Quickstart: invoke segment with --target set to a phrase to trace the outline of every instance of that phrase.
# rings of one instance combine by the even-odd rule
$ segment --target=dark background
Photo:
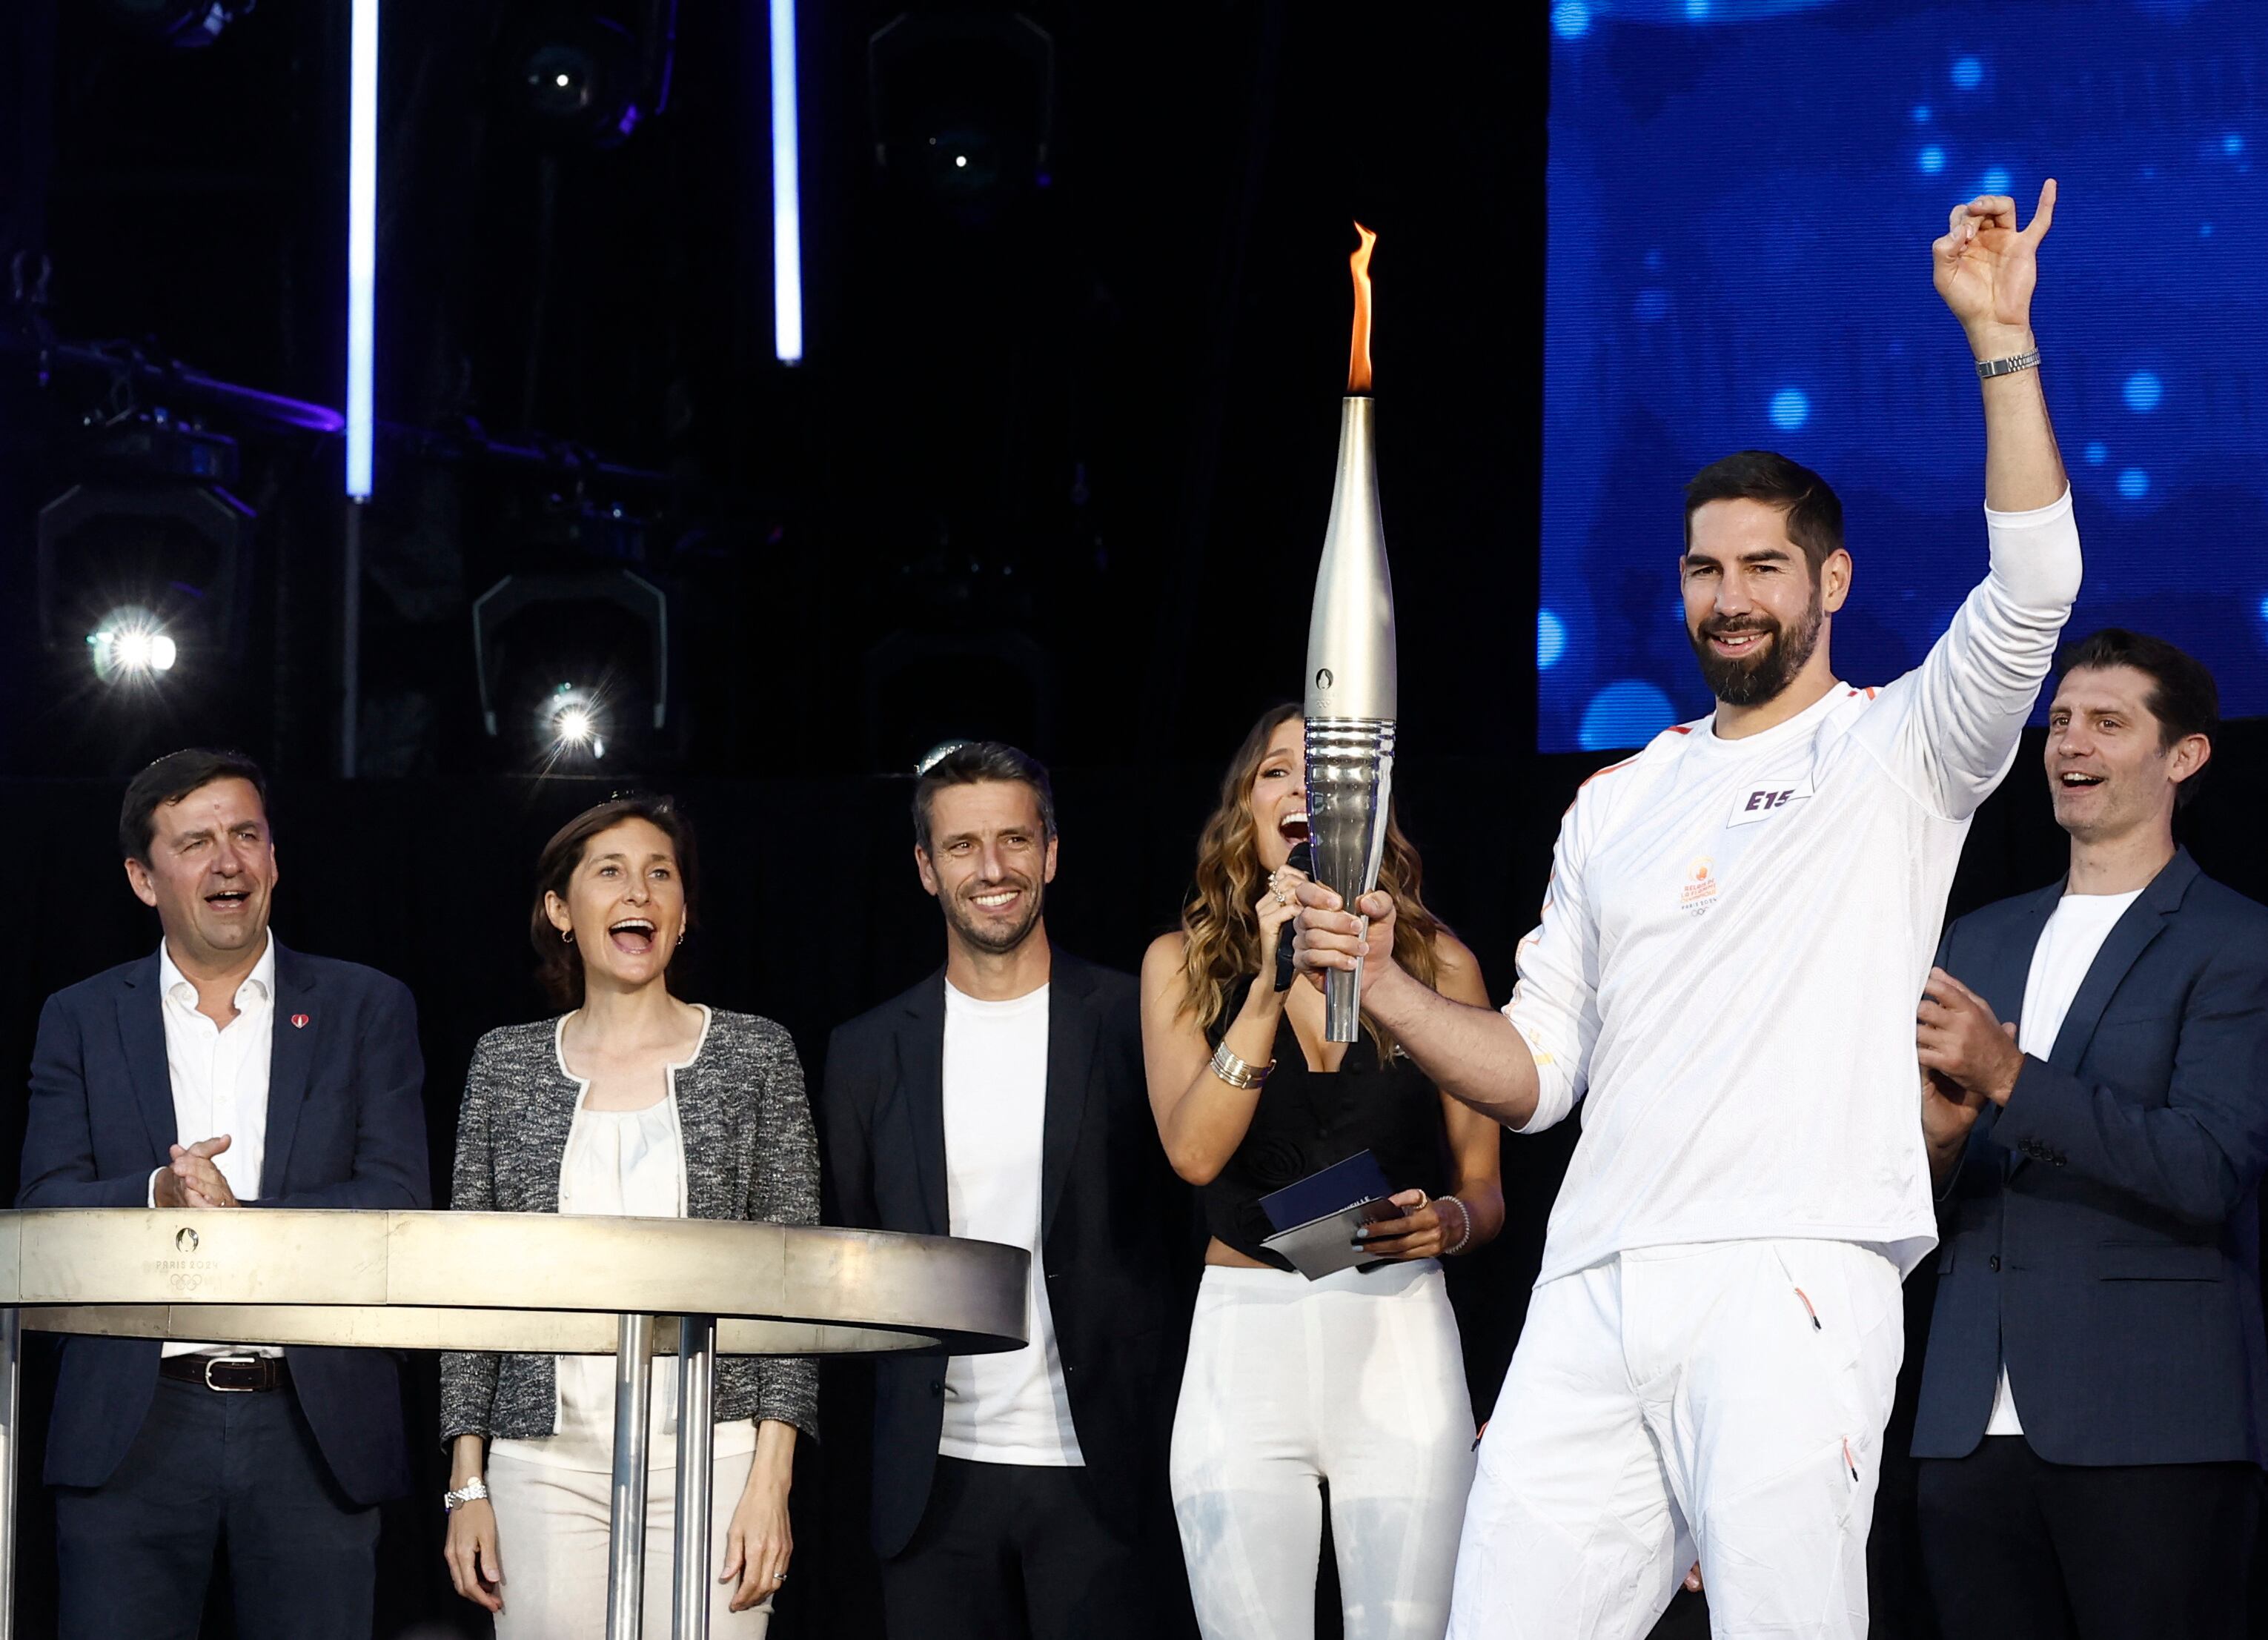
[[[342,399],[345,8],[264,4],[202,51],[152,48],[104,4],[18,0],[0,17],[0,260],[32,255],[0,342],[0,552],[18,589],[0,619],[0,813],[13,817],[25,898],[0,1001],[0,1068],[23,1065],[43,996],[154,945],[155,923],[126,894],[111,840],[123,774],[192,739],[244,744],[274,769],[282,940],[398,974],[419,998],[436,1180],[446,1183],[462,1070],[481,1031],[541,1013],[525,939],[528,867],[554,825],[623,783],[675,791],[701,827],[707,886],[681,989],[788,1025],[815,1085],[828,1031],[934,967],[942,939],[908,859],[911,759],[946,733],[1013,737],[1055,764],[1064,843],[1049,927],[1065,946],[1125,967],[1173,917],[1221,766],[1255,714],[1296,688],[1344,372],[1349,217],[1376,227],[1381,459],[1403,636],[1403,816],[1426,856],[1429,899],[1476,949],[1498,997],[1540,894],[1559,813],[1597,758],[1533,755],[1542,366],[1546,11],[1242,3],[1027,11],[1055,47],[1045,159],[1029,87],[994,54],[924,63],[869,51],[892,6],[805,6],[801,54],[807,359],[792,371],[771,359],[767,63],[759,8],[683,0],[669,107],[609,151],[543,140],[512,113],[501,66],[519,31],[580,18],[580,0],[387,0],[382,94],[378,498],[364,515],[359,779],[340,779],[338,441],[215,404],[209,392],[58,349],[114,340],[219,379],[331,407]],[[38,511],[75,482],[171,504],[194,486],[121,464],[99,435],[150,427],[158,407],[235,442],[235,493],[256,511],[240,641],[220,644],[208,585],[181,603],[182,665],[151,690],[97,689],[78,639],[151,556],[36,552]],[[671,593],[672,718],[563,776],[509,724],[492,741],[478,714],[470,604],[504,574],[630,568]],[[775,1633],[877,1634],[858,1368],[828,1368],[822,1443],[799,1456],[797,1559]],[[1478,1408],[1490,1405],[1524,1311],[1572,1127],[1506,1144],[1507,1232],[1451,1272]],[[429,1443],[423,1490],[387,1511],[379,1634],[479,1632],[438,1561],[443,1456]],[[2051,879],[2062,856],[2030,747],[1972,833],[1954,909]],[[2268,897],[2257,839],[2268,745],[2257,723],[2232,730],[2191,828],[2206,870]],[[33,1351],[20,1568],[27,1633],[52,1599],[50,1529],[35,1476],[48,1368]],[[876,165],[876,140],[928,121],[998,162],[989,190]],[[1880,1632],[1916,1634],[1895,1470],[1877,1536]],[[1634,555],[1669,577],[1676,501]],[[434,1427],[431,1362],[409,1372],[412,1432]],[[1007,39],[1006,14],[961,10],[964,38]],[[15,1158],[21,1100],[0,1104],[0,1157]],[[524,652],[516,685],[557,682]]]

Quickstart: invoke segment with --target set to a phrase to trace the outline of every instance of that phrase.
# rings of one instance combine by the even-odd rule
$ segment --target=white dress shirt
[[[212,1159],[239,1202],[257,1199],[265,1145],[274,1027],[275,945],[269,938],[255,967],[234,994],[238,1016],[224,1028],[199,1011],[197,988],[180,971],[162,941],[158,955],[161,1007],[178,1144],[185,1146],[226,1133],[231,1145]],[[161,1351],[167,1356],[202,1352],[281,1354],[276,1347],[172,1342]],[[149,1202],[154,1207],[155,1180],[163,1168],[152,1172]]]

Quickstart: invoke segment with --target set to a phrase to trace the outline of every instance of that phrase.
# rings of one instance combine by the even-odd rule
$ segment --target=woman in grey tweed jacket
[[[598,1187],[632,1193],[597,1211],[666,1212],[671,1188],[684,1217],[815,1224],[819,1209],[817,1151],[799,1064],[786,1031],[763,1018],[690,1007],[666,994],[666,967],[691,917],[690,831],[666,798],[628,798],[599,805],[564,827],[545,849],[534,930],[554,994],[578,994],[583,1005],[561,1018],[489,1032],[475,1048],[461,1107],[451,1206],[458,1210],[542,1212],[587,1210],[593,1140],[605,1146]],[[570,1544],[577,1529],[604,1519],[602,1474],[591,1523],[558,1501],[556,1468],[593,1451],[591,1430],[576,1429],[556,1357],[448,1352],[441,1359],[441,1438],[453,1450],[452,1490],[481,1482],[483,1457],[499,1503],[507,1497],[503,1475],[535,1475],[554,1488],[506,1508],[476,1497],[453,1511],[447,1555],[460,1593],[500,1613],[498,1516],[514,1552],[513,1601],[545,1638],[604,1623],[604,1545]],[[725,1357],[716,1368],[719,1495],[714,1510],[725,1585],[711,1622],[718,1636],[756,1632],[792,1551],[784,1502],[795,1430],[815,1433],[816,1366],[809,1360]],[[729,1423],[746,1452],[750,1419],[756,1428],[744,1487],[725,1492]],[[648,1554],[668,1555],[667,1508],[650,1520]],[[649,1574],[648,1594],[660,1593],[664,1622],[670,1577]],[[577,1587],[594,1569],[600,1584],[594,1600]],[[669,1501],[666,1475],[654,1501]]]
[[[818,1181],[813,1126],[797,1054],[786,1031],[768,1019],[715,1011],[698,1057],[676,1073],[676,1093],[686,1151],[688,1217],[816,1224]],[[476,1046],[462,1103],[451,1205],[460,1210],[556,1212],[561,1164],[582,1085],[566,1075],[556,1048],[557,1019],[490,1031]],[[462,1434],[526,1438],[551,1434],[555,1406],[555,1357],[452,1353],[442,1357],[442,1437],[446,1443]],[[808,1359],[726,1357],[717,1365],[716,1414],[718,1422],[755,1416],[816,1433],[816,1368]]]

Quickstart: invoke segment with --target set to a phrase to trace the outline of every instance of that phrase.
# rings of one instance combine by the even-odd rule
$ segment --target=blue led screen
[[[1930,247],[1955,204],[1984,191],[2013,193],[2026,223],[2045,176],[2061,188],[2034,308],[2050,398],[2079,507],[2088,577],[2069,635],[2117,623],[2173,638],[2213,666],[2228,717],[2268,714],[2268,14],[2255,0],[2062,0],[2062,4],[1921,4],[1910,0],[1556,0],[1552,43],[1543,596],[1536,636],[1542,750],[1623,748],[1711,707],[1684,635],[1676,582],[1683,482],[1713,458],[1745,447],[1775,448],[1826,474],[1844,500],[1856,585],[1833,638],[1837,673],[1853,684],[1881,683],[1918,664],[1984,567],[1982,413],[1964,336],[1932,288]]]

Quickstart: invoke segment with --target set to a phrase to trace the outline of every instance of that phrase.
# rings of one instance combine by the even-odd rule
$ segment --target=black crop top
[[[1449,1189],[1450,1166],[1439,1092],[1427,1077],[1403,1055],[1382,1069],[1368,1029],[1348,1047],[1336,1073],[1310,1070],[1287,1012],[1279,1021],[1273,1052],[1277,1067],[1263,1086],[1247,1135],[1219,1173],[1202,1191],[1210,1233],[1234,1250],[1279,1269],[1291,1269],[1288,1261],[1260,1244],[1272,1231],[1259,1198],[1367,1148],[1373,1152],[1395,1191],[1417,1187],[1435,1196]],[[1215,1048],[1241,1006],[1250,981],[1230,989],[1220,1020],[1208,1034]]]

